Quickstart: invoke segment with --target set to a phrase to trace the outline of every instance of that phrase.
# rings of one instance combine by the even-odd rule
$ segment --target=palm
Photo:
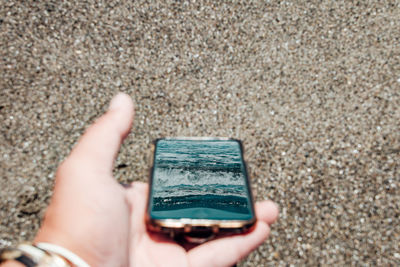
[[[128,190],[127,199],[131,206],[130,258],[130,266],[184,266],[198,267],[207,266],[231,266],[248,254],[265,240],[269,233],[269,224],[276,220],[278,213],[276,206],[270,201],[266,201],[256,204],[256,212],[259,219],[254,229],[250,232],[246,234],[226,237],[207,242],[189,250],[184,249],[181,245],[161,234],[147,232],[145,224],[145,217],[148,192],[148,185],[137,182]]]
[[[138,235],[137,239],[131,243],[131,266],[181,266],[183,267],[188,266],[187,254],[183,247],[175,243],[164,240],[163,241],[161,237],[154,234],[144,233]]]
[[[147,193],[148,188],[146,184],[140,183],[133,183],[132,188],[128,190],[127,198],[132,208],[131,219],[130,252],[130,266],[188,266],[187,254],[184,248],[178,244],[161,235],[148,232],[145,225],[145,216]]]

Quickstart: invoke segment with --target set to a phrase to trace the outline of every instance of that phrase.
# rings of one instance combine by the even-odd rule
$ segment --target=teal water
[[[177,140],[160,140],[157,145],[154,167],[152,197],[152,215],[171,217],[173,213],[175,217],[186,218],[203,218],[205,214],[221,219],[224,215],[236,220],[251,217],[251,212],[245,172],[241,157],[240,144],[236,141],[199,141]],[[206,210],[213,210],[213,212],[199,212],[202,208]],[[219,210],[221,215],[216,215]],[[191,208],[192,212],[188,213]]]

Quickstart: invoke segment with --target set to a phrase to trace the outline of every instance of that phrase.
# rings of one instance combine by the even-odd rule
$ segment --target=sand
[[[136,119],[131,133],[124,144],[116,163],[115,177],[119,182],[147,181],[149,143],[154,139],[163,136],[228,136],[243,139],[256,199],[273,199],[281,206],[280,220],[273,226],[269,240],[242,262],[240,266],[337,265],[400,265],[400,259],[400,21],[400,7],[397,1],[363,1],[355,3],[348,1],[192,1],[103,1],[69,1],[2,1],[0,11],[0,248],[34,237],[51,196],[56,168],[88,125],[104,112],[111,97],[119,91],[129,93],[136,100]]]

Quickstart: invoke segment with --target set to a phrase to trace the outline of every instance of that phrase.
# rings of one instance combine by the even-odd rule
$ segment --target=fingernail
[[[126,96],[125,94],[121,92],[114,96],[110,103],[108,110],[112,110],[120,108],[123,104],[125,100]]]

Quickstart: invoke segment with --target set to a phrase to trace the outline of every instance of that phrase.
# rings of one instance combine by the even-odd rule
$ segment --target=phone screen
[[[193,140],[159,139],[156,143],[152,176],[152,185],[149,205],[150,215],[153,219],[180,219],[184,218],[191,219],[227,220],[249,220],[254,217],[250,192],[246,170],[242,155],[242,148],[239,141],[235,140]]]

